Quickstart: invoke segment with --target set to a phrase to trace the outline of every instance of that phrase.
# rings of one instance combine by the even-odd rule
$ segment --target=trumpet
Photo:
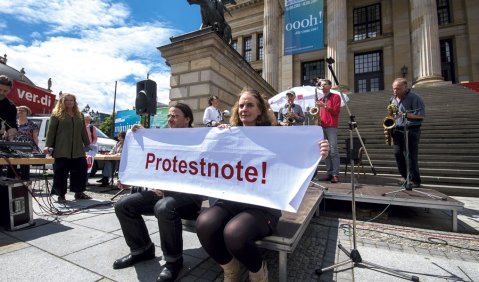
[[[383,120],[383,124],[385,139],[386,144],[390,146],[392,145],[392,130],[396,125],[396,120],[394,116],[397,112],[397,106],[394,104],[389,104],[387,108],[388,113],[386,116]]]

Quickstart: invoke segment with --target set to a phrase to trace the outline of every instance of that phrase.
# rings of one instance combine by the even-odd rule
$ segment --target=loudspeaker
[[[33,219],[32,198],[28,188],[29,182],[7,178],[0,178],[0,224],[9,230],[16,230],[33,224]]]
[[[155,81],[149,79],[138,82],[137,85],[136,92],[137,94],[135,102],[136,113],[139,115],[145,115],[147,114],[152,115],[156,115],[157,101],[157,85]]]

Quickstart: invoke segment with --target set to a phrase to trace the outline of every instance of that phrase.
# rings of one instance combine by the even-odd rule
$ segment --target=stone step
[[[455,169],[435,168],[430,168],[419,165],[421,175],[429,177],[438,177],[436,176],[445,177],[465,178],[470,179],[477,179],[477,183],[479,186],[479,178],[477,178],[479,175],[479,169],[475,170],[469,170],[463,169],[459,170]],[[397,174],[397,168],[394,163],[394,166],[378,166],[376,163],[374,166],[376,171],[379,173],[388,174]]]
[[[453,155],[457,155],[475,157],[479,159],[479,146],[475,148],[432,148],[432,149],[427,146],[423,144],[420,148],[420,156],[425,155],[448,154]],[[392,154],[392,148],[384,148],[368,147],[367,145],[366,149],[369,154]],[[346,154],[346,152],[343,153]]]
[[[477,163],[479,158],[477,157],[479,156],[466,156],[460,155],[462,156],[448,155],[431,155],[420,154],[419,159],[423,161],[443,161],[443,162],[447,161],[460,162],[473,163]],[[372,153],[368,148],[368,153],[370,158],[372,161],[376,159],[380,160],[381,159],[393,159],[394,157],[392,152],[388,154],[380,154]]]
[[[419,168],[432,168],[453,169],[457,170],[459,166],[461,169],[470,170],[475,170],[479,171],[479,162],[474,163],[454,162],[429,161],[423,161],[419,160]],[[396,163],[393,158],[388,160],[384,159],[378,159],[372,160],[374,166],[396,167]],[[365,165],[369,162],[363,160],[363,162]]]

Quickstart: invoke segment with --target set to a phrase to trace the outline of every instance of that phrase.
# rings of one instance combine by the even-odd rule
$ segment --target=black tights
[[[249,271],[254,272],[259,271],[262,265],[262,257],[258,247],[255,245],[255,241],[261,239],[270,234],[270,229],[265,218],[262,211],[251,209],[235,212],[231,211],[223,206],[214,206],[201,213],[196,222],[197,235],[205,251],[218,263],[224,265],[231,261],[233,257],[242,263]]]

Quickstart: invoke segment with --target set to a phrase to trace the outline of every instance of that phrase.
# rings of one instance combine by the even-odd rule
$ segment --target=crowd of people
[[[112,262],[114,270],[132,266],[138,262],[155,258],[155,248],[142,215],[154,215],[158,223],[162,254],[166,262],[156,281],[175,281],[183,267],[182,219],[195,219],[198,238],[205,251],[224,270],[224,281],[240,281],[241,265],[248,269],[249,281],[268,281],[268,267],[254,242],[272,234],[281,216],[281,210],[222,199],[214,199],[208,208],[201,209],[203,202],[207,197],[158,189],[143,189],[122,198],[113,206],[130,253]],[[50,119],[45,148],[38,148],[38,126],[27,118],[32,111],[24,105],[16,106],[6,97],[13,83],[8,77],[0,75],[0,105],[1,137],[5,140],[20,140],[31,143],[34,152],[42,151],[55,159],[52,195],[57,194],[59,203],[65,203],[69,177],[70,189],[76,199],[91,199],[85,192],[87,181],[87,167],[86,154],[96,142],[96,131],[89,116],[80,113],[75,95],[63,92],[55,106]],[[275,116],[266,98],[256,90],[245,87],[234,104],[228,123],[220,109],[220,98],[212,95],[208,100],[209,106],[204,112],[203,125],[216,126],[221,129],[243,126],[300,126],[306,121],[302,107],[295,103],[295,91],[289,91],[285,94],[287,102]],[[417,159],[421,123],[425,114],[425,107],[421,98],[407,89],[407,80],[397,79],[392,83],[394,96],[388,102],[398,107],[396,125],[393,131],[394,153],[400,174],[415,187],[419,187],[421,183]],[[339,157],[337,141],[341,97],[331,92],[331,80],[317,78],[315,87],[324,94],[314,101],[318,109],[316,123],[322,127],[324,139],[319,142],[320,156],[325,162],[327,170],[322,180],[337,183],[339,179]],[[170,107],[167,115],[169,128],[192,128],[194,120],[191,108],[185,103],[176,103]],[[119,162],[107,162],[102,173],[101,186],[107,186]],[[121,155],[126,133],[120,132],[116,146],[111,150],[110,155]],[[404,127],[408,128],[409,148],[405,148],[404,137]],[[145,129],[140,124],[132,127],[132,134]]]

